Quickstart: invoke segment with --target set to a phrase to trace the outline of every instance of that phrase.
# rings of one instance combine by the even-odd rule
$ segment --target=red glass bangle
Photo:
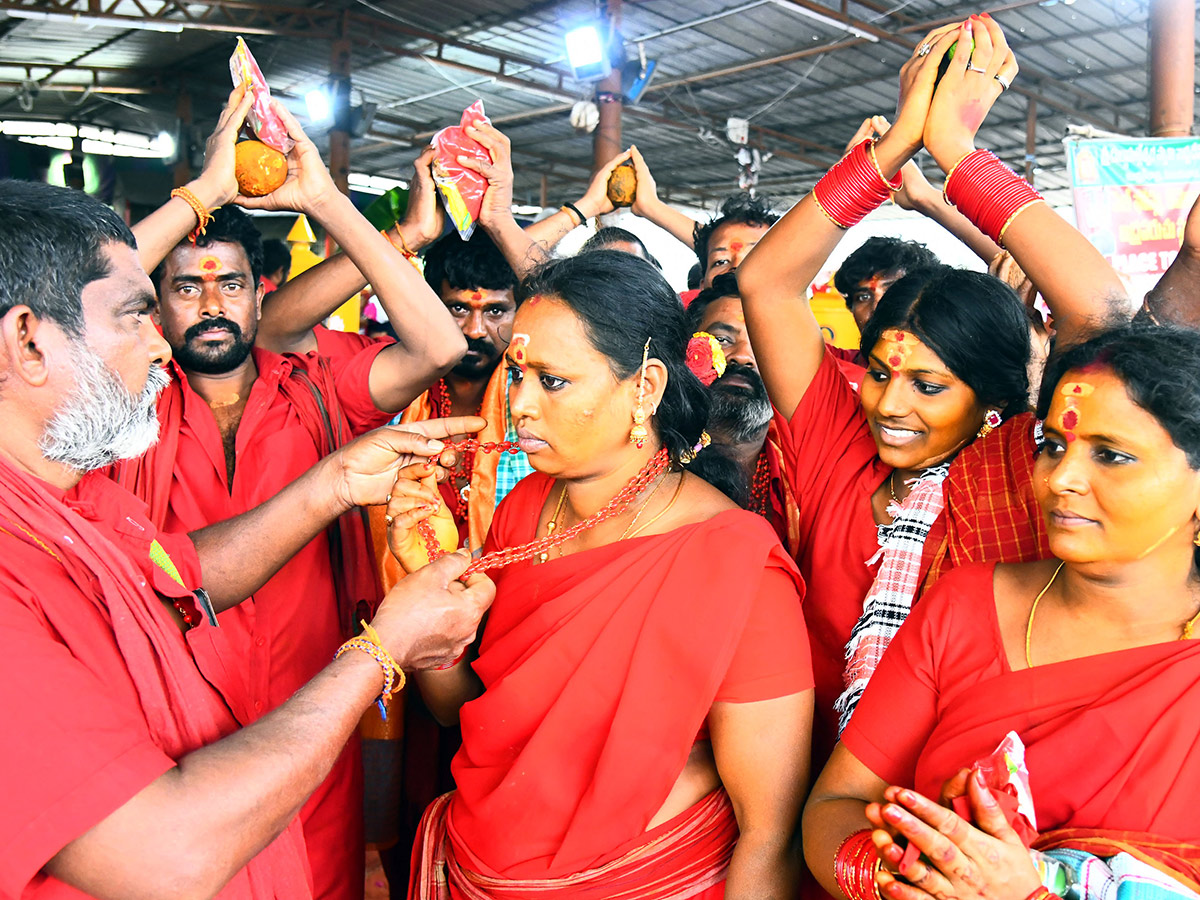
[[[1039,885],[1025,900],[1061,900],[1061,898],[1044,885]]]
[[[878,854],[871,839],[871,830],[865,829],[848,836],[838,849],[834,859],[834,873],[838,886],[849,900],[880,900],[875,875],[881,865]]]
[[[839,227],[848,228],[857,223],[886,200],[892,192],[902,186],[902,177],[898,174],[891,182],[887,181],[873,156],[873,142],[868,139],[856,146],[826,173],[813,189],[813,197],[820,209]]]
[[[945,196],[959,211],[988,236],[1002,246],[1004,234],[1015,218],[1027,208],[1044,200],[1038,192],[990,151],[978,150],[960,160],[952,169],[945,183]]]

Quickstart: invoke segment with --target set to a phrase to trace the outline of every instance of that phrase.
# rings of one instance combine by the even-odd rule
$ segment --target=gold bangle
[[[961,156],[952,166],[945,177],[942,195],[945,203],[950,206],[955,206],[948,196],[948,190],[951,179],[961,163],[974,153],[978,151],[973,150]]]
[[[901,171],[901,182],[899,186],[893,186],[891,181],[885,176],[877,160],[875,149],[875,143],[873,140],[869,145],[867,153],[876,171],[884,185],[890,192],[895,193],[903,188],[903,177]]]
[[[1044,199],[1039,197],[1021,206],[1011,214],[1002,227],[998,235],[998,242],[1003,248],[1005,234],[1008,228],[1019,215],[1031,207],[1039,203],[1045,203]]]
[[[822,214],[833,224],[838,228],[845,231],[848,227],[839,222],[827,212],[817,197],[814,190],[809,195]]]

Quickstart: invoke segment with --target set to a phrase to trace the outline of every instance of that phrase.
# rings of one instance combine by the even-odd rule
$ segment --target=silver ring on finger
[[[932,50],[932,45],[927,42],[922,44],[921,44],[917,51],[917,57],[924,57],[930,54]]]
[[[1005,78],[1001,74],[997,74],[993,77],[1001,84],[1002,90],[1008,90],[1011,86],[1011,81]]]
[[[385,521],[386,525],[391,526],[394,521],[394,517],[390,515],[385,515]]]
[[[968,71],[985,74],[987,70],[985,68],[976,66],[972,63],[968,62],[966,69]]]

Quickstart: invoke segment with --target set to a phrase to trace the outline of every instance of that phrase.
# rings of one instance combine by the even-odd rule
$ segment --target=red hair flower
[[[726,359],[722,349],[715,337],[706,332],[696,332],[689,342],[686,353],[686,365],[707,388],[723,374],[726,368]]]

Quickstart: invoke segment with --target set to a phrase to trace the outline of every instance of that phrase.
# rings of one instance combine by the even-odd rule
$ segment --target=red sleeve
[[[335,371],[362,350],[378,343],[388,344],[392,342],[390,338],[373,338],[354,332],[345,332],[334,330],[318,325],[313,330],[319,355],[327,358]]]
[[[778,566],[770,566],[765,570],[745,628],[729,667],[714,699],[718,702],[744,703],[771,699],[805,691],[814,686],[808,637],[795,579]]]
[[[854,362],[857,358],[859,350],[850,348],[841,348],[827,343],[825,348],[826,354],[834,356],[837,360],[847,362]]]
[[[939,682],[956,682],[961,679],[944,669],[965,667],[964,679],[988,665],[988,659],[976,658],[975,647],[987,658],[995,657],[996,647],[971,636],[983,623],[994,624],[994,611],[989,619],[985,605],[994,603],[992,584],[994,565],[967,565],[949,572],[914,609],[889,645],[840,740],[856,758],[889,784],[913,786],[919,757],[938,721],[942,698]],[[949,654],[963,659],[947,659],[947,647],[960,646]],[[955,614],[969,622],[955,623]]]
[[[389,346],[392,342],[374,342],[355,353],[339,365],[331,364],[338,401],[354,433],[358,435],[387,423],[396,413],[380,410],[372,399],[369,386],[371,369],[378,355]]]
[[[876,445],[870,433],[857,395],[842,372],[838,361],[833,354],[825,353],[814,377],[789,422],[776,415],[787,478],[800,507],[802,519],[819,505],[822,498],[842,496],[859,477],[864,469],[878,463]]]
[[[5,810],[0,819],[0,896],[18,898],[50,857],[121,806],[175,764],[152,740],[132,685],[97,606],[60,573],[56,573],[32,552],[6,541],[0,573],[0,720],[8,737],[0,743],[0,790]],[[39,594],[78,612],[74,625],[94,631],[95,639],[87,644],[88,661],[80,660],[66,647],[40,610],[39,600],[21,585],[32,571],[39,572]],[[23,571],[20,580],[10,572]]]

